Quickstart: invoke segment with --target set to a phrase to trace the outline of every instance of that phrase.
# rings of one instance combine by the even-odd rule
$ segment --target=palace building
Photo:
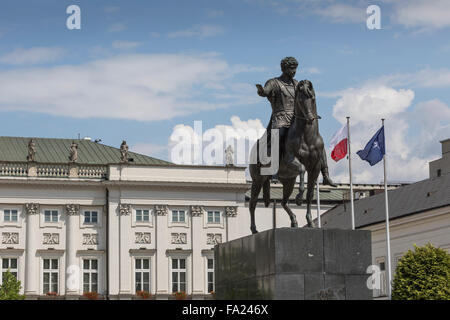
[[[442,141],[442,158],[429,163],[430,178],[404,186],[388,192],[388,204],[390,221],[391,265],[392,276],[394,276],[397,263],[407,251],[414,249],[414,245],[422,246],[428,243],[441,248],[450,253],[450,170],[450,139]],[[386,297],[386,270],[387,266],[386,259],[386,230],[385,197],[384,192],[370,197],[355,201],[354,209],[355,215],[355,224],[357,229],[370,230],[372,235],[372,263],[379,266],[381,273],[381,286],[374,291],[374,296],[381,299]],[[322,214],[323,228],[329,228],[350,229],[350,209],[348,205],[339,205]]]
[[[177,165],[140,154],[129,152],[125,142],[119,149],[88,140],[8,137],[0,137],[0,257],[3,274],[9,269],[21,282],[26,299],[62,298],[77,299],[87,292],[98,292],[101,297],[109,299],[129,299],[135,297],[138,291],[147,291],[158,299],[167,299],[175,292],[183,291],[194,298],[208,298],[214,290],[214,271],[213,246],[218,243],[250,235],[250,222],[247,203],[250,184],[246,181],[245,168],[233,166],[197,166]],[[279,204],[281,189],[280,184],[272,184],[270,208],[258,205],[256,216],[259,231],[277,227],[288,227],[291,221]],[[341,185],[336,189],[320,187],[321,213],[348,199],[348,185]],[[356,196],[364,197],[383,190],[380,185],[354,185]],[[305,224],[305,208],[291,204],[301,226]]]

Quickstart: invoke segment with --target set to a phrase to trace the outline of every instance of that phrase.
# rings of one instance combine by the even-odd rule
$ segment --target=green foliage
[[[450,300],[450,255],[445,250],[434,247],[431,243],[421,247],[414,245],[414,251],[410,250],[402,257],[398,263],[393,283],[392,300]]]
[[[4,274],[2,286],[1,284],[0,289],[0,300],[22,300],[26,297],[25,296],[19,294],[21,287],[21,282],[18,280],[16,278],[8,269],[7,272]]]

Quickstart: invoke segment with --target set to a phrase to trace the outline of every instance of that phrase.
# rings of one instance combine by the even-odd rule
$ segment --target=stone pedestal
[[[365,272],[371,263],[371,231],[356,230],[321,229],[305,228],[281,228],[266,231],[217,245],[214,249],[215,259],[215,286],[217,299],[256,299],[309,300],[326,299],[351,300],[355,299],[360,300],[372,299],[372,291],[368,289],[366,282],[370,275]]]

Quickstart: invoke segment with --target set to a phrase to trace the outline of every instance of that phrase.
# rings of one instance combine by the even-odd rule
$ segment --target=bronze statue
[[[129,148],[125,140],[124,139],[120,147],[121,157],[121,162],[128,162],[128,152]]]
[[[291,227],[298,227],[295,215],[289,207],[288,202],[294,188],[296,177],[300,174],[300,186],[299,193],[296,197],[296,204],[301,205],[304,188],[304,178],[305,166],[308,173],[307,216],[308,227],[313,227],[310,206],[314,192],[314,188],[318,175],[322,171],[325,184],[336,186],[329,177],[323,141],[318,130],[318,122],[320,118],[317,114],[314,90],[310,81],[304,80],[298,83],[294,78],[298,63],[295,58],[288,57],[281,60],[281,68],[283,73],[280,77],[269,80],[264,87],[256,85],[260,96],[267,97],[271,103],[272,109],[272,114],[267,131],[267,139],[269,140],[270,129],[279,129],[280,158],[278,172],[278,180],[283,184],[283,196],[281,204],[291,218]],[[264,202],[267,208],[270,201],[270,175],[261,175],[261,163],[252,164],[248,167],[252,178],[251,197],[249,205],[251,220],[251,233],[257,233],[254,215],[258,196],[262,187]],[[263,144],[261,138],[256,145],[256,149]],[[268,153],[272,146],[268,146]]]
[[[32,162],[36,161],[35,158],[36,151],[36,147],[35,143],[33,139],[31,139],[28,144],[28,150],[27,161]]]
[[[70,162],[76,162],[78,157],[78,150],[77,152],[78,145],[73,141],[70,148],[70,153],[69,158]]]
[[[268,151],[270,155],[270,129],[279,129],[280,151],[280,158],[284,150],[282,143],[293,120],[294,112],[294,108],[295,88],[298,82],[294,78],[298,64],[297,60],[292,57],[286,57],[281,62],[282,75],[280,77],[269,79],[265,84],[264,88],[259,84],[256,85],[258,94],[262,97],[267,97],[271,104],[272,110],[272,114],[267,128],[268,140]]]

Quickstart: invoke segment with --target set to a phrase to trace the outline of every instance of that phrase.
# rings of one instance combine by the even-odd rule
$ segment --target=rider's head
[[[287,57],[281,60],[281,69],[283,73],[284,74],[291,78],[292,78],[295,76],[296,70],[298,66],[298,61],[293,57]]]

